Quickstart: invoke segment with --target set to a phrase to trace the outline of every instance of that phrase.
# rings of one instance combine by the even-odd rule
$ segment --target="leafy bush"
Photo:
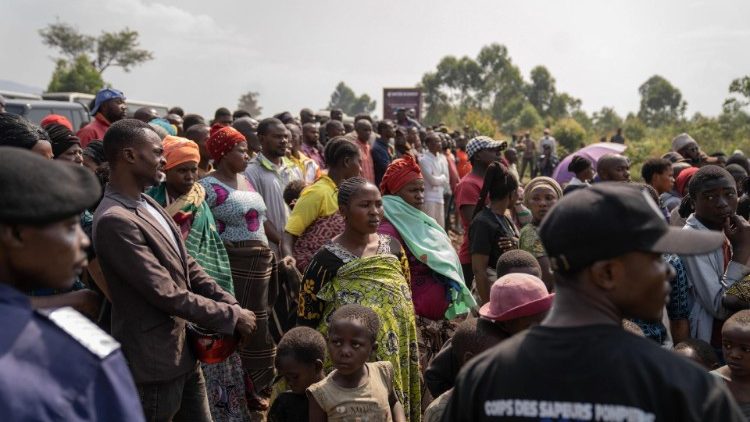
[[[587,134],[583,127],[573,118],[564,118],[557,121],[551,129],[552,135],[557,141],[562,146],[568,151],[576,151],[584,144]]]

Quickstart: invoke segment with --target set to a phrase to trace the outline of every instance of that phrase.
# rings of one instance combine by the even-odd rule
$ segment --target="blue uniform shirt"
[[[92,323],[70,308],[63,308],[42,313],[33,311],[27,296],[6,284],[0,283],[0,389],[0,419],[11,421],[31,420],[38,421],[144,421],[143,411],[132,377],[117,343]]]

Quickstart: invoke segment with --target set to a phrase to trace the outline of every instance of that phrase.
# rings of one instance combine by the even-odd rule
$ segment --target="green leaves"
[[[347,115],[354,116],[361,113],[370,113],[376,108],[376,101],[370,99],[370,98],[366,93],[358,97],[351,88],[347,86],[344,82],[340,82],[332,93],[328,108],[331,109],[339,108],[344,111]]]
[[[56,67],[47,91],[66,91],[94,93],[105,85],[100,74],[110,66],[121,66],[125,72],[129,72],[133,67],[153,59],[153,53],[147,50],[139,48],[138,32],[127,28],[117,32],[102,32],[100,36],[96,37],[80,33],[77,28],[69,24],[58,21],[38,31],[44,44],[59,51],[63,57],[56,59]]]

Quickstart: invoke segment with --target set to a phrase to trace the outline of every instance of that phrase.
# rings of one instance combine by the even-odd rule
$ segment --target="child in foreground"
[[[743,310],[736,313],[726,320],[722,328],[722,350],[727,364],[711,372],[724,379],[736,401],[746,417],[750,417],[750,310]]]
[[[370,308],[352,304],[343,306],[333,313],[330,320],[327,344],[329,355],[335,369],[323,380],[310,386],[307,390],[309,402],[309,422],[336,421],[406,421],[403,408],[396,395],[393,385],[394,371],[391,363],[384,361],[371,363],[367,361],[378,346],[376,339],[380,323],[377,315]]]
[[[308,387],[324,378],[323,367],[323,362],[325,358],[325,340],[319,332],[309,327],[298,327],[289,331],[283,336],[278,345],[275,364],[279,374],[285,380],[289,390],[280,394],[271,407],[268,418],[270,422],[292,422],[308,420],[308,402],[305,391]]]

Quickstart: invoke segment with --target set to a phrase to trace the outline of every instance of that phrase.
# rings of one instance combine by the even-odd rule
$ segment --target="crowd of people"
[[[563,163],[549,129],[536,141],[528,131],[507,142],[462,129],[423,126],[407,109],[379,122],[364,114],[347,123],[340,109],[321,117],[308,108],[256,121],[248,112],[219,108],[210,121],[175,106],[165,117],[146,107],[126,118],[126,96],[107,87],[91,103],[92,122],[77,130],[61,115],[46,116],[38,126],[14,114],[0,113],[0,175],[6,187],[0,199],[0,307],[7,328],[0,337],[0,413],[9,420],[236,421],[488,421],[493,420],[742,421],[750,415],[750,160],[741,152],[706,154],[689,134],[676,134],[670,151],[641,163],[641,183],[630,180],[630,159],[620,153],[595,157],[576,152]],[[564,165],[571,178],[562,180],[555,170]],[[609,141],[625,143],[620,131]]]

